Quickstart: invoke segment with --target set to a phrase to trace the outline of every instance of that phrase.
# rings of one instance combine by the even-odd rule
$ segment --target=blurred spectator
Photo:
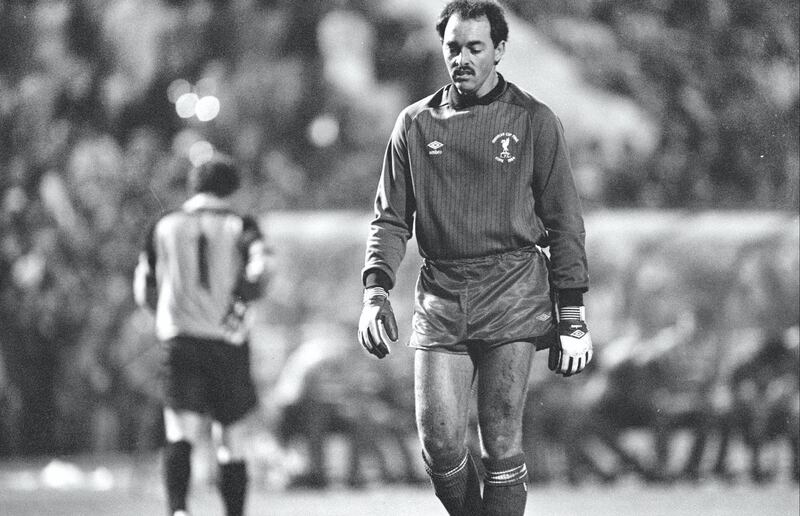
[[[383,482],[418,482],[416,470],[417,456],[409,451],[409,440],[415,436],[411,385],[401,383],[388,372],[376,367],[375,362],[367,359],[353,340],[353,328],[322,323],[305,329],[311,333],[289,357],[274,388],[271,405],[278,418],[278,433],[285,446],[300,442],[305,444],[307,460],[305,471],[291,480],[290,487],[324,488],[331,483],[330,443],[333,436],[342,436],[346,440],[349,456],[345,482],[350,487],[362,487],[374,479]],[[378,478],[372,479],[364,471],[364,465],[371,463],[377,466]]]
[[[723,478],[733,477],[729,468],[730,440],[736,436],[740,437],[747,448],[749,465],[748,473],[751,480],[760,483],[774,478],[778,471],[765,469],[764,458],[765,447],[771,443],[785,444],[789,448],[790,474],[795,483],[800,480],[800,451],[798,447],[800,435],[800,378],[797,373],[797,365],[800,360],[796,331],[768,336],[761,344],[757,352],[733,371],[730,387],[733,398],[731,410],[720,423],[721,440],[713,472]]]

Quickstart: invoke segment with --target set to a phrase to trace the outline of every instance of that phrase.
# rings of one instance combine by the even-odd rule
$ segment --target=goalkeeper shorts
[[[165,342],[168,348],[166,368],[166,406],[178,410],[184,410],[210,415],[212,419],[226,425],[233,423],[242,418],[258,404],[256,391],[250,370],[250,350],[248,344],[232,345],[224,341],[184,336],[178,336]]]
[[[539,247],[530,247],[485,257],[450,260],[425,260],[417,280],[410,347],[468,355],[469,346],[478,345],[490,347],[518,341],[532,342],[539,350],[548,346],[554,333],[553,304],[550,293],[547,259]]]

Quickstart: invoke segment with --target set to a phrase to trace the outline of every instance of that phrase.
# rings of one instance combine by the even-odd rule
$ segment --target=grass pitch
[[[46,459],[0,462],[0,516],[158,516],[167,514],[158,461],[151,457],[132,462],[129,457],[106,456],[64,459]],[[784,475],[767,484],[759,485],[744,481],[734,484],[706,481],[698,483],[646,484],[630,476],[612,485],[590,484],[574,487],[561,483],[529,486],[526,516],[800,516],[800,487]],[[374,482],[362,489],[347,489],[337,479],[331,488],[323,490],[284,490],[268,487],[256,477],[251,483],[247,516],[447,516],[427,482],[417,485],[382,485]],[[189,503],[192,516],[222,516],[224,512],[217,492],[207,478],[193,482]]]
[[[678,485],[660,487],[631,484],[608,487],[595,485],[573,489],[563,485],[530,488],[526,514],[540,516],[690,516],[700,515],[707,516],[790,516],[800,514],[800,495],[795,484],[778,484],[762,487],[751,485],[730,486],[718,484]],[[253,491],[249,499],[248,514],[252,516],[374,516],[447,516],[427,486],[414,487],[373,487],[360,490],[332,489],[321,491]],[[33,491],[15,490],[0,490],[0,514],[9,516],[145,516],[166,514],[163,496],[158,490],[92,490],[41,489]],[[205,489],[194,489],[190,504],[193,516],[222,516],[223,510],[216,491]]]

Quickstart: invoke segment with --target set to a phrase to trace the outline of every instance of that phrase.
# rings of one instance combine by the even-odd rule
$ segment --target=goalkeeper
[[[415,390],[417,426],[425,464],[436,494],[450,515],[521,515],[525,511],[527,471],[522,446],[522,417],[534,349],[550,348],[549,367],[565,377],[582,371],[592,357],[592,344],[585,322],[583,295],[588,287],[583,218],[561,125],[549,108],[496,72],[504,54],[508,28],[502,8],[492,1],[453,1],[444,8],[436,25],[451,83],[400,112],[384,156],[362,275],[365,291],[358,337],[365,349],[379,358],[386,357],[399,334],[388,295],[413,230],[424,262],[417,282],[410,346],[415,348]],[[473,387],[477,394],[477,408],[485,475],[482,493],[476,467],[467,447],[467,421]]]
[[[228,516],[243,515],[248,476],[244,455],[245,416],[255,408],[258,401],[250,370],[250,355],[245,320],[247,304],[260,296],[269,273],[269,256],[261,233],[254,219],[236,214],[225,198],[237,190],[239,185],[239,172],[229,158],[219,155],[190,171],[189,188],[193,195],[179,209],[162,216],[151,229],[134,275],[134,294],[139,305],[155,311],[156,335],[167,345],[166,384],[164,416],[166,439],[163,468],[170,515],[181,516],[187,515],[187,498],[191,477],[191,451],[208,427],[207,418],[212,419],[219,471],[219,487]]]

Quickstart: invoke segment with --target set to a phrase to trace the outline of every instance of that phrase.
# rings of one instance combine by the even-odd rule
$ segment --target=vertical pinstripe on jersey
[[[385,157],[368,244],[364,273],[371,268],[382,269],[393,280],[413,224],[421,253],[428,258],[466,258],[494,254],[537,244],[550,246],[556,288],[583,288],[588,286],[582,215],[560,123],[552,111],[516,86],[501,79],[497,95],[489,101],[458,108],[451,100],[449,86],[405,109],[398,119]],[[509,138],[508,155],[502,159],[502,140]],[[429,147],[435,141],[438,148]]]
[[[456,111],[445,118],[430,116],[418,116],[409,135],[409,157],[415,181],[415,194],[417,209],[417,236],[420,246],[430,258],[454,258],[479,256],[514,249],[533,242],[521,242],[519,220],[533,221],[531,181],[532,157],[515,148],[515,161],[501,163],[494,159],[501,151],[499,143],[491,143],[495,136],[502,133],[514,134],[523,142],[527,135],[525,111],[521,108],[513,109],[499,103],[494,103],[487,106],[475,106],[467,111]],[[432,141],[444,143],[440,154],[429,154],[427,144]]]

